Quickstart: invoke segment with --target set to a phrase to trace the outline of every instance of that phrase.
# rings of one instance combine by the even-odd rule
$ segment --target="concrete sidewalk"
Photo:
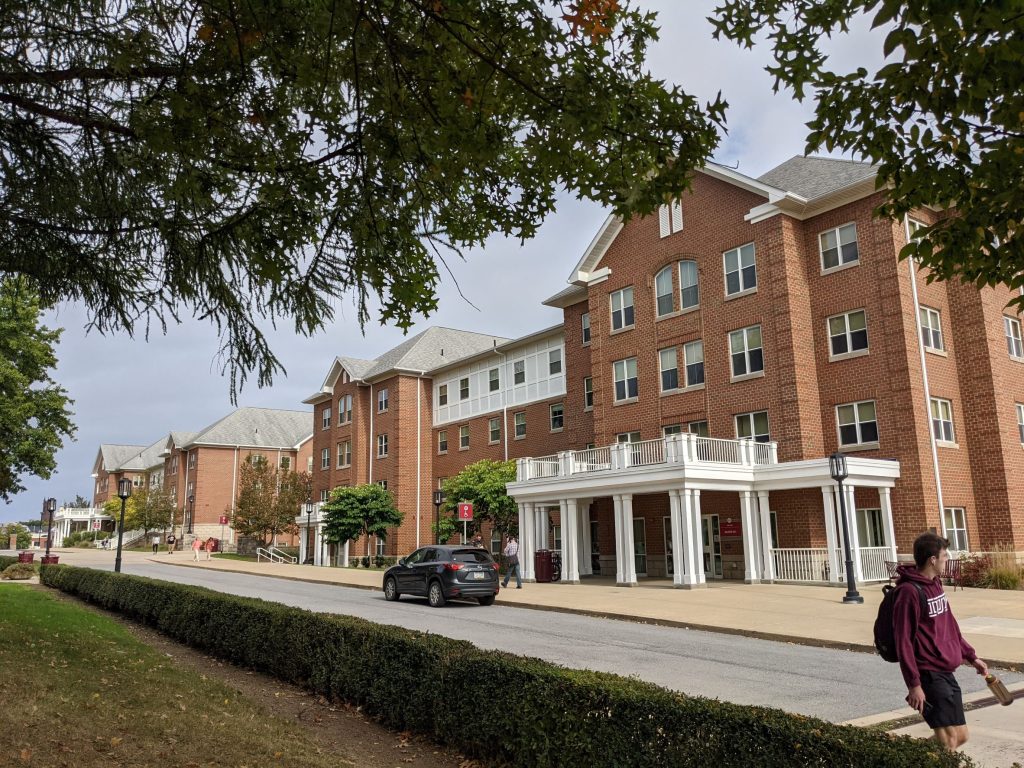
[[[503,588],[498,599],[505,605],[569,612],[686,627],[821,646],[873,651],[873,625],[881,597],[881,585],[866,585],[860,590],[866,600],[863,605],[842,605],[843,588],[767,584],[754,586],[730,581],[710,583],[707,589],[675,590],[668,580],[644,579],[637,588],[618,587],[609,579],[594,578],[577,585],[528,583],[520,590]],[[959,588],[946,592],[963,632],[983,659],[1006,667],[1024,667],[1024,592]],[[150,559],[155,562],[362,588],[382,589],[382,570],[347,569],[221,559],[193,562],[191,551],[155,554],[126,552],[125,557]],[[112,552],[75,550],[62,552],[61,562],[74,563],[114,558]]]

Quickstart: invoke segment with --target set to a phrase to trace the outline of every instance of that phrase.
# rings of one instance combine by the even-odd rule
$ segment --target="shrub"
[[[986,576],[991,567],[991,560],[987,555],[979,554],[967,554],[961,556],[959,560],[961,571],[961,582],[964,587],[985,587]]]
[[[370,557],[368,556],[363,556],[361,559],[362,566],[365,568],[369,568],[370,566]]]
[[[11,580],[25,580],[30,578],[35,575],[36,570],[33,564],[27,563],[16,563],[7,566],[0,574],[0,579]]]
[[[641,681],[604,673],[565,669],[540,660],[479,649],[467,642],[344,616],[320,614],[254,599],[222,594],[207,589],[82,568],[49,565],[42,568],[42,582],[153,627],[208,654],[304,686],[316,694],[351,703],[395,730],[414,730],[492,764],[536,768],[571,765],[641,768],[692,766],[787,768],[794,766],[846,766],[864,768],[926,765],[937,768],[973,765],[968,758],[929,741],[898,737],[769,709],[686,696]],[[445,690],[459,692],[436,705]],[[514,715],[507,713],[511,699],[519,704]]]
[[[988,571],[986,581],[989,588],[1005,590],[1016,590],[1020,588],[1021,584],[1021,574],[1019,569],[1015,568],[998,567],[994,567]]]
[[[349,565],[354,568],[358,568],[360,564],[360,560],[357,556],[349,559]]]
[[[374,564],[376,568],[382,568],[385,563],[385,557],[381,555],[376,555],[374,558]]]
[[[10,556],[0,556],[0,572],[4,571],[8,567],[13,564],[18,564],[18,558]]]

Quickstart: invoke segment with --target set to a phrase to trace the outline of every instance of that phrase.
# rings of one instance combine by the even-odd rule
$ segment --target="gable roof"
[[[313,420],[311,412],[248,407],[238,409],[203,429],[182,448],[197,445],[241,446],[290,449],[302,443],[313,434]]]
[[[160,439],[128,459],[121,465],[121,469],[137,471],[144,471],[164,462],[162,456],[166,441],[165,437]]]
[[[810,201],[830,194],[865,180],[873,178],[877,173],[876,167],[869,163],[857,161],[816,156],[795,156],[759,177],[759,181],[784,190],[796,193]]]
[[[101,469],[107,472],[114,472],[121,468],[123,464],[146,448],[146,446],[136,445],[102,444],[100,447]]]
[[[427,371],[442,366],[446,366],[462,358],[488,350],[509,340],[503,337],[442,327],[431,327],[402,343],[380,356],[362,378],[367,381],[394,371]]]

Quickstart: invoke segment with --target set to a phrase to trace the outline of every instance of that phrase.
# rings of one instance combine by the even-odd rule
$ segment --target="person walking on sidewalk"
[[[160,541],[160,536],[155,534],[152,538],[152,550],[153,554],[157,554],[159,549]]]
[[[522,586],[518,553],[519,547],[516,536],[510,535],[507,543],[503,551],[507,568],[504,580],[502,586],[507,588],[511,577],[514,573],[517,585],[516,589],[521,589]]]
[[[176,542],[176,538],[173,532],[167,537],[168,554],[172,554],[175,548]]]
[[[199,552],[203,549],[203,543],[197,536],[192,543],[192,549],[194,553],[194,561],[198,562],[200,558]]]
[[[893,632],[902,674],[908,689],[907,704],[920,712],[933,731],[936,740],[952,751],[967,742],[968,736],[961,690],[953,672],[964,662],[972,665],[979,675],[987,675],[987,666],[963,637],[949,606],[940,578],[949,557],[947,540],[933,533],[924,533],[916,539],[913,546],[915,566],[905,565],[898,568],[897,590],[893,610]]]

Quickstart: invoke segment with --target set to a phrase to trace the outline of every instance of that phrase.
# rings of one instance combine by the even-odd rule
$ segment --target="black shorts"
[[[961,689],[953,672],[920,670],[921,685],[925,695],[924,719],[931,728],[966,725]]]

